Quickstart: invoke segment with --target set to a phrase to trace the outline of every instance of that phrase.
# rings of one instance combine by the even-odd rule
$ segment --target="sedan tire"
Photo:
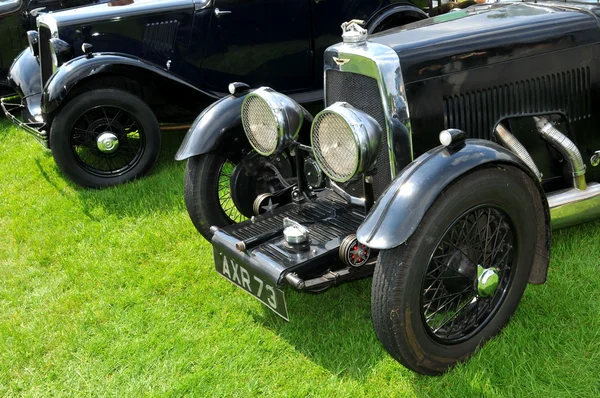
[[[154,114],[147,104],[138,97],[125,91],[117,89],[95,89],[72,98],[57,115],[54,120],[50,132],[50,144],[53,156],[59,168],[70,180],[79,185],[90,188],[102,188],[120,184],[141,177],[150,171],[157,161],[161,146],[161,136],[160,127]]]

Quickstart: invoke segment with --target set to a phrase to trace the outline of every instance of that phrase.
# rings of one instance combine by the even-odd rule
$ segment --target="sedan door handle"
[[[231,11],[221,10],[219,8],[215,8],[215,10],[214,12],[217,17],[223,15],[227,14],[231,14]]]

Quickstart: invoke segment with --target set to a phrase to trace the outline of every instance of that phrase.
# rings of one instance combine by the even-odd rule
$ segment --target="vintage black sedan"
[[[21,54],[11,69],[10,81],[24,99],[18,106],[3,105],[9,116],[49,147],[61,171],[74,182],[85,187],[104,187],[128,181],[147,173],[157,161],[161,145],[161,124],[172,128],[190,123],[204,107],[227,94],[229,82],[240,80],[252,85],[268,85],[291,95],[300,103],[321,105],[323,96],[321,72],[324,49],[336,41],[336,31],[345,19],[356,16],[368,20],[368,29],[373,32],[426,18],[425,12],[407,0],[329,0],[324,2],[309,0],[265,0],[247,1],[225,0],[119,0],[75,10],[46,14],[37,19],[38,32],[30,32],[32,47]],[[23,109],[22,121],[13,118]]]
[[[600,114],[593,111],[600,106],[600,30],[598,20],[600,8],[596,3],[525,1],[477,5],[370,36],[357,20],[344,25],[343,42],[329,47],[325,53],[325,109],[313,116],[291,98],[268,87],[238,90],[199,117],[177,156],[187,160],[186,201],[193,222],[213,246],[216,271],[263,302],[283,318],[288,318],[283,287],[312,292],[373,273],[371,304],[373,327],[384,348],[404,366],[423,374],[438,375],[471,355],[486,341],[500,332],[516,309],[528,283],[541,284],[547,279],[552,229],[600,218]],[[246,139],[213,115],[236,112]],[[201,169],[218,158],[230,159],[229,168],[216,177]],[[194,146],[195,135],[211,145]],[[229,152],[232,142],[239,148]]]
[[[109,0],[2,0],[0,3],[0,96],[5,96],[14,94],[14,90],[7,84],[7,73],[12,62],[27,44],[28,40],[26,32],[34,27],[36,18],[41,13],[66,8],[98,3]]]

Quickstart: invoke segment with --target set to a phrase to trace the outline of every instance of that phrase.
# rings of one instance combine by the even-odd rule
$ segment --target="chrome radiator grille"
[[[373,78],[367,76],[349,72],[342,72],[334,70],[328,70],[326,73],[326,106],[329,106],[336,102],[341,101],[346,102],[358,109],[372,116],[379,124],[382,128],[383,134],[380,152],[378,156],[376,165],[377,171],[373,181],[374,194],[377,199],[391,182],[390,160],[389,157],[385,113],[377,81]]]
[[[51,49],[50,45],[51,33],[50,29],[44,26],[40,26],[38,36],[39,34],[39,52],[41,73],[41,77],[42,87],[43,87],[53,73],[53,69]]]

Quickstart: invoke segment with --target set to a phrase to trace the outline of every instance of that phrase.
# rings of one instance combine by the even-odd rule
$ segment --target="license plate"
[[[215,268],[218,273],[259,300],[278,315],[287,321],[289,320],[285,299],[284,292],[273,285],[265,281],[260,277],[253,274],[251,269],[222,254],[214,253],[215,264]]]

